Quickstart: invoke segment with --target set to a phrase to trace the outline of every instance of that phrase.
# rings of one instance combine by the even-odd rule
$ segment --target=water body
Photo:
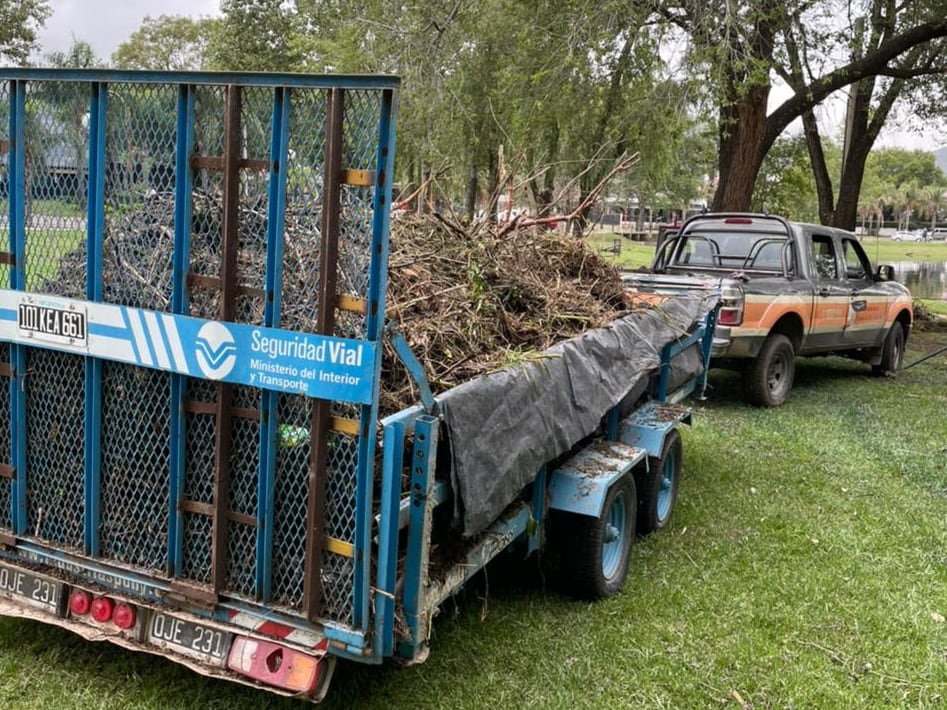
[[[937,262],[894,262],[896,280],[909,288],[914,298],[935,299],[947,302],[947,261]]]

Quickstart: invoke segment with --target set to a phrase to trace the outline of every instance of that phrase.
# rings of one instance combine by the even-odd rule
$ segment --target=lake
[[[947,301],[947,261],[941,262],[894,262],[896,280],[909,288],[915,298],[933,299]]]

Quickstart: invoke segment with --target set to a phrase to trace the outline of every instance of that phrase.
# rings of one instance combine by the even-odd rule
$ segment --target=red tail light
[[[724,307],[720,309],[718,316],[718,323],[722,325],[737,326],[742,323],[742,309],[730,308]]]
[[[70,595],[69,600],[69,608],[71,613],[77,616],[81,616],[87,614],[90,610],[92,603],[92,596],[87,592],[80,590],[73,590]]]
[[[736,283],[724,283],[721,288],[720,307],[717,318],[718,325],[733,326],[738,326],[742,324],[745,299],[745,294],[741,286]]]
[[[271,642],[243,637],[235,637],[229,654],[228,667],[232,670],[269,685],[304,694],[308,694],[315,690],[324,672],[324,658],[311,656]]]
[[[114,602],[110,599],[106,597],[97,597],[92,601],[91,608],[91,613],[93,618],[96,622],[103,623],[107,622],[112,619],[114,608]]]
[[[134,607],[126,603],[120,602],[115,607],[113,617],[114,624],[122,629],[129,629],[135,626],[137,614]]]

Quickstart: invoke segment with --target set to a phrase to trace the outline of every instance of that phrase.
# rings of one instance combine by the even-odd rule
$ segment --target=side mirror
[[[877,266],[875,274],[875,280],[879,282],[895,281],[895,270],[893,265],[884,264]]]

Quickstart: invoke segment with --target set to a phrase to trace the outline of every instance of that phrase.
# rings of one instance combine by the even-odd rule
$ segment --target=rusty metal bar
[[[194,501],[185,500],[180,503],[181,510],[189,513],[209,516],[213,516],[215,512],[215,505],[211,504]],[[254,516],[232,511],[228,511],[226,514],[227,519],[251,527],[257,527],[257,520]]]
[[[221,289],[221,279],[218,277],[196,274],[190,271],[186,277],[186,281],[189,288],[198,288],[209,290],[217,291]],[[265,298],[266,293],[264,289],[241,284],[236,286],[237,292],[240,295],[261,299]]]
[[[186,276],[186,283],[190,289],[199,288],[207,290],[219,290],[221,287],[221,282],[219,277],[196,274],[189,272]]]
[[[204,402],[190,400],[183,402],[183,407],[184,411],[191,414],[206,415],[216,415],[217,410],[217,406],[216,402]],[[261,418],[259,411],[244,407],[231,407],[231,413],[233,417],[253,421],[259,421]]]
[[[226,170],[226,160],[224,157],[195,155],[191,157],[190,164],[191,168],[195,170],[199,169],[222,170]],[[270,161],[263,159],[255,159],[243,158],[238,156],[237,165],[238,168],[252,170],[262,172],[269,172],[271,167]]]
[[[322,216],[321,230],[322,242],[320,253],[317,334],[333,335],[335,326],[335,305],[337,301],[337,267],[343,142],[344,92],[338,87],[329,90],[329,103],[327,115]],[[316,398],[313,402],[311,421],[311,443],[307,508],[307,530],[304,584],[304,615],[314,621],[322,609],[323,591],[321,579],[323,540],[325,533],[325,505],[328,441],[330,425],[330,402]]]
[[[221,251],[221,288],[218,317],[221,321],[234,321],[236,309],[237,283],[237,257],[239,245],[239,215],[240,163],[242,148],[241,117],[242,92],[239,86],[229,85],[227,89],[227,101],[224,125],[223,188]],[[218,382],[217,393],[214,500],[212,543],[212,570],[211,581],[215,592],[219,593],[226,585],[229,492],[230,486],[230,460],[232,444],[232,385]]]
[[[175,579],[170,582],[170,592],[164,597],[163,601],[172,606],[181,603],[187,606],[195,602],[205,606],[209,609],[213,609],[219,601],[219,595],[203,586],[180,579]]]

